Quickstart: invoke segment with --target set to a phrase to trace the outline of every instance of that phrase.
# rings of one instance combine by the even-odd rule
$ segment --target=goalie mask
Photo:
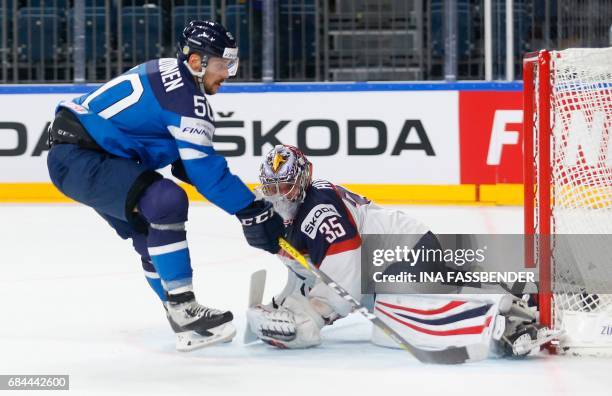
[[[265,157],[260,169],[260,173],[259,177],[261,184],[260,190],[266,200],[270,201],[274,206],[276,211],[286,220],[291,220],[294,218],[298,208],[305,198],[306,194],[306,190],[310,184],[312,179],[312,165],[300,150],[293,146],[287,145],[276,145]]]

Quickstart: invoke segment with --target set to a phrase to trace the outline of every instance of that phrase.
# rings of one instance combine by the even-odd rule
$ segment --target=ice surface
[[[267,300],[284,285],[285,268],[272,257],[249,247],[244,243],[238,221],[212,206],[200,204],[191,207],[188,232],[194,270],[194,284],[199,300],[206,305],[233,310],[239,332],[234,342],[189,353],[174,352],[174,338],[159,302],[144,280],[139,259],[127,241],[122,241],[91,209],[76,205],[0,205],[0,248],[0,374],[70,374],[70,394],[215,395],[434,395],[571,395],[610,394],[612,387],[612,359],[558,357],[542,354],[523,360],[494,360],[454,367],[423,365],[403,351],[380,348],[369,344],[369,323],[355,314],[324,330],[324,344],[318,348],[301,351],[276,350],[260,343],[246,346],[241,343],[250,273],[264,267],[268,272]],[[519,233],[522,227],[521,208],[505,207],[408,206],[404,210],[430,225],[434,232]]]

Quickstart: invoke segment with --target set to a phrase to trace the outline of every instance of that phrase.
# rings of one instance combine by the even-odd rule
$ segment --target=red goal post
[[[526,54],[523,60],[524,95],[523,99],[524,203],[525,262],[528,267],[538,267],[540,322],[550,327],[564,330],[566,334],[562,339],[561,346],[578,354],[610,354],[612,350],[612,336],[597,333],[601,327],[612,326],[612,290],[607,293],[589,293],[590,284],[580,285],[577,275],[583,268],[572,269],[573,263],[567,259],[567,251],[577,254],[587,251],[591,241],[612,234],[612,140],[608,141],[612,136],[612,48],[598,49],[570,49],[562,51],[542,51]],[[597,275],[604,283],[612,277],[612,248],[591,253],[604,263],[595,266]],[[585,246],[558,243],[566,235],[590,235],[572,240],[586,241]]]
[[[527,267],[539,267],[539,277],[540,285],[538,299],[541,323],[549,327],[552,325],[551,317],[552,305],[550,265],[550,249],[543,249],[544,256],[540,256],[541,247],[545,243],[536,237],[550,236],[550,205],[539,208],[538,202],[550,202],[550,188],[537,188],[538,184],[550,185],[550,171],[538,172],[538,169],[549,169],[550,102],[537,100],[542,97],[548,98],[550,94],[550,54],[547,50],[536,53],[528,53],[523,60],[523,107],[524,111],[523,126],[523,135],[524,157],[523,165],[524,185],[524,221],[525,243],[525,262]],[[536,85],[534,77],[538,78],[538,94],[536,97]],[[535,134],[535,126],[540,131],[549,131],[546,133]],[[538,155],[538,149],[544,148],[544,155]],[[543,115],[536,119],[535,114]],[[535,73],[537,66],[539,73]]]

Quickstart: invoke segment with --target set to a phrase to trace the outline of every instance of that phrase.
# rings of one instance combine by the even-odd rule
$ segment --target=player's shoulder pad
[[[296,219],[302,233],[314,240],[321,225],[328,217],[337,217],[347,219],[349,215],[346,208],[335,187],[332,183],[324,180],[318,180],[312,182],[306,191],[306,197],[300,208]]]
[[[295,246],[309,254],[312,261],[317,265],[321,264],[326,256],[359,248],[361,241],[355,222],[338,193],[335,186],[331,183],[324,181],[316,181],[311,184],[306,192],[306,197],[300,208],[288,234]]]
[[[158,102],[162,108],[180,115],[190,117],[201,118],[200,115],[195,114],[196,109],[194,96],[198,97],[198,102],[202,106],[200,110],[207,110],[206,98],[196,85],[192,75],[190,74],[185,65],[181,64],[176,58],[161,58],[150,61],[146,63],[146,74],[154,94]]]

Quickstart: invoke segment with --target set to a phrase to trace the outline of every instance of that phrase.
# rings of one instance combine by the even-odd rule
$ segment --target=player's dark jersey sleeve
[[[148,65],[149,80],[162,110],[163,121],[175,141],[186,179],[190,181],[203,196],[230,214],[234,214],[247,206],[254,200],[254,196],[245,184],[235,175],[231,173],[224,157],[218,154],[213,148],[213,138],[215,130],[214,121],[212,110],[205,97],[196,87],[192,77],[184,70],[184,66],[180,64],[175,64],[173,58]],[[158,78],[159,74],[176,77],[172,80]],[[169,84],[174,81],[173,85]]]
[[[289,238],[299,249],[308,253],[312,262],[316,265],[320,265],[327,256],[357,249],[361,246],[361,239],[354,220],[352,216],[331,184],[323,184],[321,188],[309,187],[305,201],[301,206],[297,217],[289,231]]]

